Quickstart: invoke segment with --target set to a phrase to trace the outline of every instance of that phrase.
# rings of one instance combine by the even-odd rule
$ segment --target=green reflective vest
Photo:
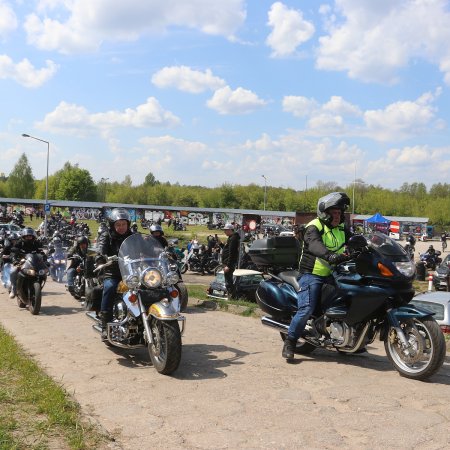
[[[344,225],[342,224],[334,228],[330,228],[322,223],[318,218],[316,218],[307,224],[306,228],[312,225],[318,229],[322,237],[322,241],[328,250],[334,253],[344,253],[344,248],[346,236],[344,229]],[[329,276],[331,272],[330,268],[323,263],[321,259],[316,257],[315,260],[312,274],[322,276]]]

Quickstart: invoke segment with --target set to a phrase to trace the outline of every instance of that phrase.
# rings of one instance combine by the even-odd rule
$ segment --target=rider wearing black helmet
[[[12,259],[16,264],[26,253],[37,252],[42,253],[46,259],[45,254],[37,238],[36,232],[30,227],[26,227],[21,231],[21,235],[15,246],[11,250]],[[10,298],[14,298],[16,295],[16,287],[18,272],[18,267],[17,265],[10,271],[10,277],[11,287]]]
[[[154,224],[150,226],[150,232],[153,237],[159,241],[164,248],[168,247],[168,242],[164,236],[164,232],[161,226],[162,225]]]
[[[74,281],[77,267],[78,267],[83,259],[86,258],[89,241],[86,236],[81,235],[77,237],[74,245],[69,250],[67,256],[68,265],[67,272],[67,283],[69,292],[73,294],[74,286]],[[78,255],[81,259],[73,256]]]
[[[132,235],[130,228],[130,217],[127,211],[122,208],[116,208],[112,210],[108,219],[109,223],[109,230],[104,232],[98,237],[97,246],[97,251],[99,255],[98,261],[106,261],[107,257],[113,256],[117,256],[121,245],[126,238]],[[101,306],[102,332],[102,339],[106,339],[107,333],[107,323],[112,320],[113,310],[112,312],[114,294],[121,279],[118,262],[114,262],[103,270],[104,281],[103,282],[103,292]]]
[[[344,192],[333,192],[319,199],[317,207],[317,218],[307,224],[304,233],[304,243],[300,258],[299,269],[301,275],[298,281],[301,288],[297,295],[297,302],[298,310],[291,322],[281,355],[288,360],[293,358],[297,340],[304,331],[307,321],[315,309],[320,297],[323,283],[333,283],[329,264],[337,264],[347,259],[343,254],[344,246],[351,234],[344,225],[345,221],[344,213],[350,203],[349,197]]]

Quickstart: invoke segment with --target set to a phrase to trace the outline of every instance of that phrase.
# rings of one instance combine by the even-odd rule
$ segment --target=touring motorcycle
[[[38,315],[40,311],[41,307],[42,289],[45,284],[48,274],[48,268],[42,254],[34,252],[25,255],[25,256],[20,262],[17,279],[17,302],[19,307],[22,308],[28,307],[29,311],[34,315]]]
[[[66,257],[62,249],[58,249],[60,250],[54,252],[48,259],[50,266],[50,273],[52,280],[62,284],[65,275],[66,267]]]
[[[377,232],[367,239],[361,235],[352,236],[348,244],[349,260],[332,268],[333,284],[323,285],[321,301],[313,315],[308,321],[305,330],[296,347],[296,354],[309,354],[319,347],[344,353],[353,353],[364,350],[366,346],[374,341],[377,335],[384,344],[386,353],[394,368],[404,377],[420,380],[427,379],[439,370],[443,363],[446,351],[445,339],[431,312],[408,304],[415,294],[412,284],[415,274],[415,266],[403,248],[388,236]],[[280,239],[296,239],[295,238],[271,238],[279,241],[275,245],[268,239],[257,241],[251,247],[250,254],[257,265],[264,267],[269,278],[261,283],[256,293],[257,304],[267,315],[262,318],[262,323],[280,331],[282,339],[286,339],[290,322],[297,309],[297,293],[301,290],[298,282],[299,272],[295,270],[284,270],[280,265],[294,265],[298,258],[296,242],[282,243]]]
[[[176,263],[155,238],[137,233],[125,239],[119,250],[118,261],[122,279],[119,285],[113,309],[113,320],[107,324],[107,344],[115,347],[132,349],[142,347],[147,347],[152,364],[159,373],[168,375],[175,371],[179,366],[182,350],[182,342],[181,338],[185,328],[185,317],[180,314],[180,293],[176,286],[179,280]],[[101,334],[101,321],[96,311],[88,311],[87,315],[96,322],[92,327]],[[106,263],[96,268],[95,271],[100,271],[107,265],[112,263],[117,257],[110,257]],[[181,321],[181,331],[179,325]]]

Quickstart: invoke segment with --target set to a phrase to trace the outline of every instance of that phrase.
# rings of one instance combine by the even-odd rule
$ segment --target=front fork
[[[406,337],[400,325],[400,323],[392,309],[387,311],[387,316],[390,329],[391,327],[395,331],[397,339],[399,339],[402,350],[407,356],[410,353],[408,349],[412,346]],[[388,334],[387,338],[391,340],[390,331],[388,328],[387,332]]]

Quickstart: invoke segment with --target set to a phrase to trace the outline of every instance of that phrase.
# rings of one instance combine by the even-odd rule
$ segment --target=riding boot
[[[101,333],[101,337],[102,341],[106,341],[108,336],[107,329],[107,325],[112,319],[112,313],[109,311],[101,311],[100,314],[102,332]]]
[[[284,344],[282,352],[282,357],[286,359],[293,359],[294,357],[294,353],[296,346],[296,342],[297,341],[286,338],[284,342]]]

